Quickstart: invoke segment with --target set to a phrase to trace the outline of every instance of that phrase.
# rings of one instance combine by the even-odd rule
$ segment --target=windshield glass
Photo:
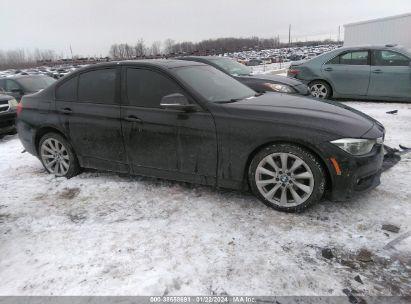
[[[252,70],[248,67],[234,60],[227,58],[220,58],[216,59],[212,59],[210,60],[231,75],[240,76],[246,76],[251,74]]]
[[[182,67],[175,70],[175,72],[179,78],[195,90],[205,99],[210,102],[219,102],[245,99],[254,96],[256,92],[229,76],[213,67],[203,65],[205,66],[194,66]]]
[[[50,77],[46,76],[35,76],[31,77],[25,77],[17,79],[16,79],[27,91],[32,92],[36,92],[45,88],[55,82],[56,80]]]

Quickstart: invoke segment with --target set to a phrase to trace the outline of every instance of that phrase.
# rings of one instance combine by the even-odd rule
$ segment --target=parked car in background
[[[37,92],[45,88],[55,82],[55,79],[47,76],[41,75],[17,75],[9,77],[0,78],[0,90],[3,90],[6,94],[14,97],[18,102],[22,96],[28,94]]]
[[[20,140],[27,151],[39,158],[47,171],[57,176],[71,177],[79,173],[80,167],[100,169],[190,182],[239,190],[250,189],[262,202],[275,209],[291,212],[300,211],[319,201],[325,192],[334,200],[345,200],[357,192],[371,189],[379,184],[383,155],[384,127],[376,121],[362,113],[342,104],[294,95],[269,93],[258,94],[232,77],[209,65],[191,61],[173,60],[147,60],[100,64],[76,71],[36,94],[24,96],[19,105],[17,125]]]
[[[16,130],[15,125],[16,111],[18,103],[14,97],[8,95],[2,94],[2,92],[0,89],[0,137],[2,137],[7,134],[15,133]]]
[[[313,96],[327,99],[332,97],[337,98],[350,98],[383,100],[404,101],[411,101],[411,52],[403,48],[388,45],[384,46],[345,47],[321,55],[308,61],[302,62],[292,63],[288,71],[288,76],[302,81],[308,85]]]
[[[250,59],[244,63],[248,66],[257,66],[263,64],[263,60],[259,59]]]
[[[179,57],[180,60],[186,60],[204,63],[212,66],[233,77],[257,92],[265,92],[270,91],[274,92],[292,94],[309,95],[309,91],[306,85],[301,82],[294,79],[283,76],[268,74],[252,75],[252,69],[232,59],[218,56],[187,56],[185,57]]]

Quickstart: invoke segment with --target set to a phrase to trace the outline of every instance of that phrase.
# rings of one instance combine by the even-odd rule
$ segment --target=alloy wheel
[[[69,170],[70,164],[70,158],[67,150],[65,146],[61,142],[54,138],[48,138],[42,143],[40,151],[42,160],[46,168],[49,172],[54,174],[57,176],[65,176]]]
[[[318,84],[315,84],[310,87],[311,95],[315,97],[324,99],[326,98],[328,94],[328,90],[326,86],[320,83],[316,83]]]
[[[314,176],[309,166],[300,158],[290,153],[274,153],[267,156],[261,160],[256,169],[255,176],[255,182],[260,193],[265,199],[274,204],[284,207],[293,207],[304,203],[310,196],[314,188]]]

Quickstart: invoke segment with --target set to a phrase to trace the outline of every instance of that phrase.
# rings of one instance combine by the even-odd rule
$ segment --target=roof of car
[[[340,48],[336,49],[336,50],[355,49],[388,49],[386,50],[393,49],[403,49],[403,47],[399,45],[393,44],[388,44],[386,45],[368,45],[350,46],[344,46]]]
[[[147,65],[156,66],[168,69],[170,69],[187,66],[198,65],[204,65],[201,63],[195,62],[185,61],[174,59],[144,59],[142,60],[129,60],[116,62],[116,64],[122,64],[120,65],[129,64],[137,64],[135,65],[142,64]]]
[[[132,60],[116,61],[101,63],[93,64],[79,69],[74,72],[79,72],[91,70],[97,68],[111,67],[119,65],[135,65],[150,66],[159,67],[165,69],[172,69],[185,66],[206,65],[202,63],[186,61],[173,59],[144,59],[140,60]],[[68,74],[71,75],[73,74]]]

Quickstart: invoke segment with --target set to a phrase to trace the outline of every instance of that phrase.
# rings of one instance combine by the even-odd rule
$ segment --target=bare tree
[[[163,50],[165,54],[169,54],[173,52],[173,46],[175,45],[175,41],[171,39],[166,39],[164,42],[164,48]]]
[[[161,42],[159,41],[154,41],[151,46],[150,49],[150,55],[155,56],[157,56],[161,54]]]
[[[135,45],[134,50],[135,48],[135,54],[136,58],[141,58],[145,56],[146,54],[146,49],[144,41],[142,38],[140,38]]]

